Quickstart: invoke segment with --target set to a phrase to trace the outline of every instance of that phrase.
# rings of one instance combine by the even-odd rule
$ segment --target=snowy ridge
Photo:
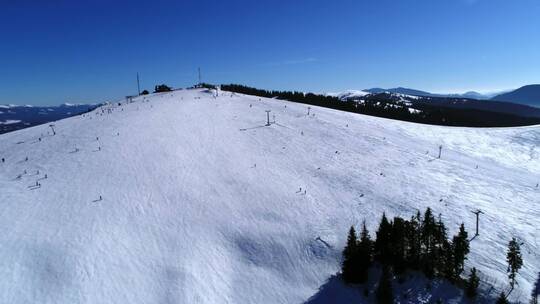
[[[55,137],[47,124],[0,135],[0,154],[6,161],[0,164],[0,274],[0,303],[294,303],[315,302],[320,288],[339,271],[339,260],[349,226],[366,220],[372,235],[382,213],[406,217],[429,206],[442,215],[451,236],[463,220],[470,235],[474,234],[474,209],[482,209],[480,236],[473,241],[467,265],[477,267],[483,279],[496,283],[496,290],[482,289],[483,296],[493,296],[506,286],[505,249],[512,235],[521,239],[524,264],[510,299],[525,301],[540,270],[540,203],[540,190],[535,186],[540,180],[540,127],[477,129],[428,126],[348,113],[312,106],[308,117],[306,105],[224,92],[216,98],[206,90],[184,90],[135,98],[132,104],[102,106],[92,112],[55,122]],[[462,303],[460,293],[448,294],[448,303]],[[443,159],[435,159],[439,144],[443,146]],[[276,122],[266,127],[266,110],[270,110],[270,120]]]
[[[329,93],[323,94],[323,95],[335,97],[339,98],[341,100],[353,99],[356,98],[363,97],[370,94],[372,94],[368,92],[359,90],[349,90],[345,91],[336,93]]]

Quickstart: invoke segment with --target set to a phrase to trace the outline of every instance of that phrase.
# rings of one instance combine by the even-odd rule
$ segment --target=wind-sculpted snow
[[[90,113],[57,121],[54,136],[48,124],[0,135],[0,192],[0,303],[319,303],[336,292],[344,302],[356,291],[342,286],[336,276],[348,228],[365,220],[373,235],[381,213],[406,217],[429,206],[442,215],[451,236],[463,221],[472,237],[476,217],[470,212],[481,208],[480,235],[473,240],[467,266],[478,267],[482,280],[496,286],[482,285],[482,297],[492,296],[507,288],[505,254],[507,242],[514,236],[521,240],[524,263],[511,299],[525,301],[540,270],[540,200],[539,127],[480,129],[438,127],[407,123],[313,107],[307,117],[307,105],[223,92],[217,98],[203,90],[185,90],[134,98],[133,102],[103,106]],[[456,288],[433,288],[453,303],[461,303],[461,293]],[[416,299],[429,299],[427,292],[419,290]],[[271,126],[266,126],[266,110],[270,110]],[[443,145],[441,159],[436,159],[439,145]],[[408,282],[413,290],[421,288]]]

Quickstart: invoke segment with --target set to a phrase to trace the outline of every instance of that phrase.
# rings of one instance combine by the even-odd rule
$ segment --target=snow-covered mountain
[[[433,93],[425,91],[414,89],[399,87],[396,88],[388,88],[390,89],[377,88],[365,89],[364,92],[375,93],[395,93],[409,95],[428,97],[436,97],[463,98],[467,98],[476,99],[480,100],[489,99],[498,93],[486,93],[484,94],[473,91],[469,91],[464,93]]]
[[[524,263],[511,299],[525,301],[540,270],[540,204],[540,189],[536,186],[540,179],[540,127],[476,129],[419,125],[311,106],[309,116],[306,104],[222,92],[217,98],[210,92],[198,88],[151,95],[101,107],[89,113],[55,122],[55,136],[46,124],[0,135],[0,192],[0,303],[315,303],[335,288],[342,293],[332,297],[337,304],[340,294],[357,295],[359,304],[363,298],[360,291],[342,286],[335,279],[348,228],[365,220],[372,234],[382,213],[406,217],[429,206],[441,214],[451,236],[463,221],[472,236],[475,223],[474,209],[481,209],[480,235],[472,241],[467,267],[478,267],[483,283],[481,293],[484,300],[506,288],[505,245],[513,236],[521,240]],[[413,290],[409,303],[430,302],[430,293],[423,284],[405,284]],[[465,303],[458,289],[443,289],[446,303]],[[439,145],[443,145],[442,158],[436,160]],[[266,110],[270,110],[271,125],[267,126]]]
[[[445,122],[451,125],[462,126],[515,126],[537,124],[540,117],[540,108],[517,103],[503,102],[492,100],[481,100],[456,97],[442,97],[414,95],[384,91],[380,91],[374,88],[373,93],[368,93],[364,91],[349,91],[342,93],[334,93],[331,95],[339,98],[343,101],[352,101],[367,105],[386,108],[391,107],[395,109],[405,109],[412,113],[421,113],[425,116],[437,116],[437,113],[444,113],[443,116],[450,117],[454,117]],[[427,123],[437,124],[436,119]],[[414,94],[416,92],[410,91],[403,91]],[[450,122],[453,119],[454,123]]]
[[[70,104],[66,103],[59,106],[51,106],[11,105],[0,105],[0,134],[33,126],[40,124],[46,123],[65,118],[82,113],[86,112],[96,107],[98,105],[78,104]]]
[[[327,93],[323,95],[329,96],[336,97],[342,100],[347,100],[347,99],[363,97],[372,93],[360,90],[347,90],[347,91],[332,93]]]

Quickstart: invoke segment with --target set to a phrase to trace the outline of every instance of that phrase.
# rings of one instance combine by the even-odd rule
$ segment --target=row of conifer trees
[[[358,235],[354,227],[350,227],[346,246],[343,251],[342,272],[342,278],[346,283],[355,284],[361,284],[367,282],[370,268],[376,262],[382,266],[382,274],[376,292],[376,298],[379,303],[392,303],[393,297],[391,282],[391,274],[401,275],[408,270],[415,270],[423,272],[428,278],[442,277],[454,282],[462,281],[461,276],[469,249],[468,233],[461,223],[458,233],[448,240],[447,230],[440,217],[436,219],[431,209],[427,208],[422,217],[420,212],[408,219],[397,217],[390,220],[383,213],[374,241],[371,236],[364,222]],[[473,267],[469,280],[465,282],[466,294],[471,297],[475,296],[479,281],[476,271]]]
[[[376,296],[378,303],[393,303],[393,296],[391,280],[392,274],[401,275],[408,270],[415,270],[420,271],[430,279],[435,277],[444,278],[465,288],[465,296],[472,298],[476,296],[480,280],[474,266],[466,280],[462,278],[465,261],[470,250],[468,234],[462,223],[456,235],[449,239],[447,234],[447,230],[441,219],[441,215],[436,219],[431,209],[427,208],[423,215],[418,212],[408,220],[400,217],[394,217],[391,221],[383,214],[374,241],[371,236],[364,222],[358,235],[354,227],[350,228],[346,245],[343,251],[342,270],[341,274],[344,281],[350,284],[362,284],[367,282],[370,268],[376,263],[382,266],[382,274],[377,285]],[[512,290],[516,281],[516,275],[523,264],[518,241],[514,238],[509,242],[507,256],[509,282]],[[496,303],[508,303],[506,299],[508,295],[502,292]],[[533,299],[537,298],[538,294],[533,294]]]
[[[343,253],[343,263],[342,276],[345,281],[351,283],[362,283],[366,281],[368,270],[374,260],[382,265],[390,266],[395,274],[401,274],[408,269],[420,270],[429,278],[436,276],[444,277],[452,281],[458,280],[464,268],[464,263],[469,252],[469,245],[468,234],[462,223],[457,234],[450,241],[447,236],[447,230],[440,218],[436,220],[430,208],[427,208],[423,216],[419,213],[407,220],[397,216],[390,222],[384,213],[377,230],[375,240],[371,239],[365,223],[358,237],[353,226],[350,230],[347,243]]]

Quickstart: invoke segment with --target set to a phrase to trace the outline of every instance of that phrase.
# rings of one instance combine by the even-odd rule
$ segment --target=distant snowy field
[[[442,215],[451,236],[463,220],[472,237],[476,217],[470,212],[481,208],[480,236],[472,241],[467,266],[477,266],[483,279],[496,284],[497,291],[484,288],[482,294],[494,294],[507,285],[505,256],[507,243],[513,235],[521,240],[524,263],[511,299],[525,302],[540,270],[540,183],[540,127],[481,129],[441,127],[415,124],[313,107],[308,117],[306,105],[224,92],[217,98],[201,90],[185,90],[137,98],[131,104],[104,106],[90,113],[55,122],[57,136],[44,135],[51,131],[45,124],[0,136],[0,186],[0,303],[302,303],[315,300],[320,287],[339,271],[339,260],[349,226],[366,220],[372,236],[382,213],[407,217],[429,206]],[[450,294],[447,302],[460,303],[462,297]],[[266,127],[266,110],[271,110],[270,120],[276,122]],[[434,159],[442,144],[442,160]]]

